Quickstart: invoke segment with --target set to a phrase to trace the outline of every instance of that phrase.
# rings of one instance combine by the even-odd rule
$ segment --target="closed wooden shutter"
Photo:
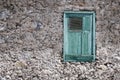
[[[84,11],[76,12],[66,11],[64,14],[64,53],[62,54],[64,54],[63,58],[64,56],[64,61],[94,61],[95,59],[95,17],[94,12],[88,12]]]

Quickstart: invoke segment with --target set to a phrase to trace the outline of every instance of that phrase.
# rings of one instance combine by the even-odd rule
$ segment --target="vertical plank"
[[[84,16],[83,19],[83,27],[82,40],[82,55],[92,55],[92,15],[88,15],[90,16]]]
[[[82,54],[81,50],[82,51],[81,38],[82,40],[81,36],[81,32],[79,32],[77,36],[78,36],[78,40],[77,45],[78,43],[77,52],[80,56]]]
[[[92,15],[88,15],[90,16],[84,16],[83,19],[83,31],[92,31]]]
[[[93,22],[92,34],[92,43],[93,41],[92,45],[92,49],[93,61],[95,61],[95,50],[96,52],[95,43],[96,43],[95,38],[95,30],[96,26],[95,21],[95,13],[93,13],[92,20],[93,18],[92,22],[93,20],[92,24]]]
[[[69,54],[71,54],[72,56],[73,52],[73,47],[72,40],[73,42],[72,37],[73,36],[72,33],[68,32],[69,40],[68,38],[69,47],[68,45],[69,49],[68,47]]]
[[[81,32],[68,32],[68,35],[69,39],[68,40],[69,46],[68,50],[69,48],[68,52],[69,50],[69,54],[78,55],[82,54],[81,53]]]
[[[64,45],[64,55],[63,56],[64,60],[66,60],[65,55],[68,54],[68,35],[67,30],[68,32],[67,24],[67,20],[68,22],[66,15],[66,13],[64,13],[64,36],[63,34],[64,38],[64,42],[63,47]]]
[[[84,31],[82,34],[82,55],[90,55],[90,49],[91,45],[90,47],[91,41],[89,39],[89,32],[88,31]]]

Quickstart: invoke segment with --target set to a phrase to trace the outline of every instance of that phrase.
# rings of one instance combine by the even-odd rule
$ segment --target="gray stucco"
[[[1,0],[0,3],[0,80],[120,80],[120,76],[119,78],[120,72],[120,0]],[[62,51],[63,47],[63,12],[66,10],[70,10],[74,11],[83,10],[91,10],[96,12],[96,61],[91,63],[85,62],[87,63],[73,62],[63,62]]]

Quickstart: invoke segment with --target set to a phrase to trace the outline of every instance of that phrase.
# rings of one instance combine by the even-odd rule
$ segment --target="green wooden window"
[[[63,51],[64,53],[63,58],[64,56],[64,61],[88,61],[88,62],[96,60],[95,59],[95,13],[92,11],[88,12],[90,11],[81,11],[77,12],[71,11],[65,11],[64,14],[64,51]]]

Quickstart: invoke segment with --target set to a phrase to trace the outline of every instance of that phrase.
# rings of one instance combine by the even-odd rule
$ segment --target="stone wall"
[[[120,0],[0,0],[0,80],[120,80],[120,76],[119,78],[120,72]],[[63,12],[66,10],[91,10],[96,12],[96,61],[91,63],[85,62],[63,62],[62,51],[63,47]]]

